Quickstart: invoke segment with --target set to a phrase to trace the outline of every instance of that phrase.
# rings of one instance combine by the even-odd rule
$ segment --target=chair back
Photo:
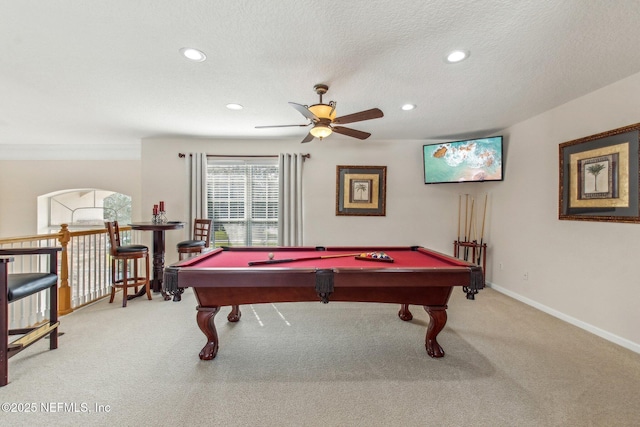
[[[109,235],[110,245],[110,254],[113,256],[117,255],[117,248],[121,246],[120,241],[120,236],[118,222],[116,221],[106,221],[105,226],[107,229]]]
[[[205,242],[205,247],[209,247],[210,243],[210,235],[212,220],[208,219],[194,219],[194,229],[193,240],[201,240]]]

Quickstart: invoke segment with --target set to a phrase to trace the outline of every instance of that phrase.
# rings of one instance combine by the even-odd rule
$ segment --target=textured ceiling
[[[323,101],[336,100],[338,116],[376,107],[384,111],[385,117],[348,126],[374,134],[371,139],[432,139],[487,135],[640,71],[640,54],[636,53],[640,34],[640,3],[636,0],[479,1],[475,0],[386,0],[316,1],[300,0],[254,1],[136,0],[83,1],[61,0],[0,0],[0,144],[137,144],[141,138],[165,136],[302,140],[308,130],[301,128],[255,129],[257,125],[303,124],[306,120],[287,103],[313,104],[319,100],[312,87],[319,82],[330,85]],[[178,54],[181,47],[195,47],[207,53],[207,61],[193,64]],[[445,64],[444,55],[454,48],[470,50],[470,59],[458,64]],[[226,103],[240,103],[246,108],[241,111],[227,110]],[[408,113],[399,109],[405,102],[418,105]],[[330,138],[360,141],[335,134]]]

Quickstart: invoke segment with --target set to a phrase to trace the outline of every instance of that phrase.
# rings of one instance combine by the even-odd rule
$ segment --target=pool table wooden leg
[[[208,307],[203,307],[197,306],[197,323],[201,330],[206,336],[208,341],[199,354],[200,360],[210,360],[216,357],[218,349],[218,337],[214,321],[215,316],[220,309],[220,306]]]
[[[437,341],[436,338],[439,332],[444,328],[447,319],[446,306],[424,306],[424,308],[429,315],[430,321],[427,330],[425,344],[428,355],[434,358],[439,358],[444,356],[444,351]]]
[[[412,314],[409,310],[409,304],[401,304],[400,311],[399,309],[398,315],[401,320],[405,321],[409,321],[413,319],[413,315]]]
[[[241,312],[238,305],[233,305],[231,310],[227,318],[229,322],[237,322],[240,320],[241,316]]]

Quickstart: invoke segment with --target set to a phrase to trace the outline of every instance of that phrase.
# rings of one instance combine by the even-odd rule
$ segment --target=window
[[[71,229],[86,228],[102,228],[106,220],[116,220],[123,223],[131,222],[131,197],[113,191],[93,189],[73,189],[51,193],[38,197],[38,223],[40,232],[57,231],[63,223],[68,224]]]
[[[213,220],[213,239],[216,246],[232,245],[247,246],[277,246],[278,238],[279,169],[276,157],[246,160],[229,160],[209,159],[207,172],[208,196],[208,217]]]

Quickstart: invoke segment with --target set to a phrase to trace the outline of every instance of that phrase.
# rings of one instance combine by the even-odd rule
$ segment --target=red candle
[[[153,214],[156,215],[158,214],[158,205],[154,205],[153,208]]]
[[[159,203],[159,207],[160,211],[164,211],[163,212],[165,211],[164,206],[165,208],[164,203],[164,201],[160,201]]]

